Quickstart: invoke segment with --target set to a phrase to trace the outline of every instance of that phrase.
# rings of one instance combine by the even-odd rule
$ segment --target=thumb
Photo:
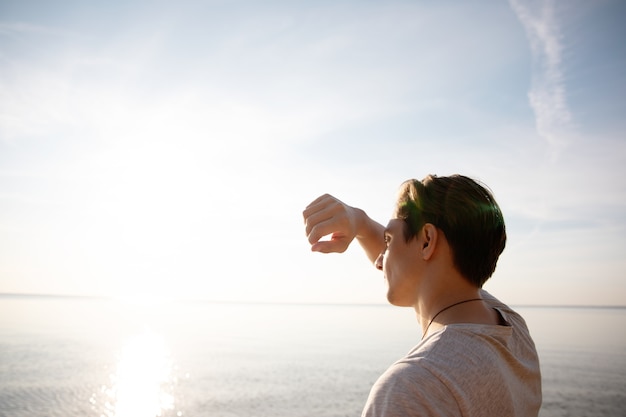
[[[349,245],[349,242],[344,238],[334,238],[327,241],[319,241],[315,243],[311,246],[311,251],[315,252],[326,253],[344,253]]]

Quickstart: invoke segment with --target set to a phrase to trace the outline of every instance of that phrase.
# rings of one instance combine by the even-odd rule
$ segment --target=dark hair
[[[471,282],[480,288],[493,273],[498,259],[506,244],[506,233],[504,221],[500,208],[488,188],[469,178],[461,175],[455,175],[444,177],[429,175],[423,181],[413,180],[405,181],[401,186],[397,202],[395,216],[406,221],[405,236],[407,242],[416,236],[426,223],[432,224],[443,232],[451,248],[455,267]]]

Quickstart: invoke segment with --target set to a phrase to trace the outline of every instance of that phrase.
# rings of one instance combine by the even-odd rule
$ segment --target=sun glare
[[[170,415],[183,416],[181,411],[175,412],[174,386],[176,381],[172,376],[172,365],[167,347],[161,337],[150,331],[144,331],[131,339],[124,348],[118,362],[116,372],[110,376],[110,386],[103,386],[102,393],[105,397],[101,417],[149,417]],[[92,398],[94,406],[96,401]]]

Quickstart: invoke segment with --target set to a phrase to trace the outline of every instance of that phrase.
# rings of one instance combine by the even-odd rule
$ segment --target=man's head
[[[480,288],[493,273],[499,256],[505,247],[506,235],[504,220],[499,207],[490,191],[472,179],[459,175],[444,177],[429,175],[423,181],[409,180],[402,184],[397,201],[395,217],[406,221],[405,236],[407,242],[416,236],[425,224],[430,223],[443,232],[452,251],[453,261],[457,270],[472,283]]]

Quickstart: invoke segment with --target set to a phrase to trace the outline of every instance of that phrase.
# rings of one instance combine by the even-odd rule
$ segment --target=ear
[[[427,223],[422,227],[421,236],[421,253],[424,260],[428,260],[431,259],[435,252],[437,245],[439,235],[439,231],[433,224]]]

